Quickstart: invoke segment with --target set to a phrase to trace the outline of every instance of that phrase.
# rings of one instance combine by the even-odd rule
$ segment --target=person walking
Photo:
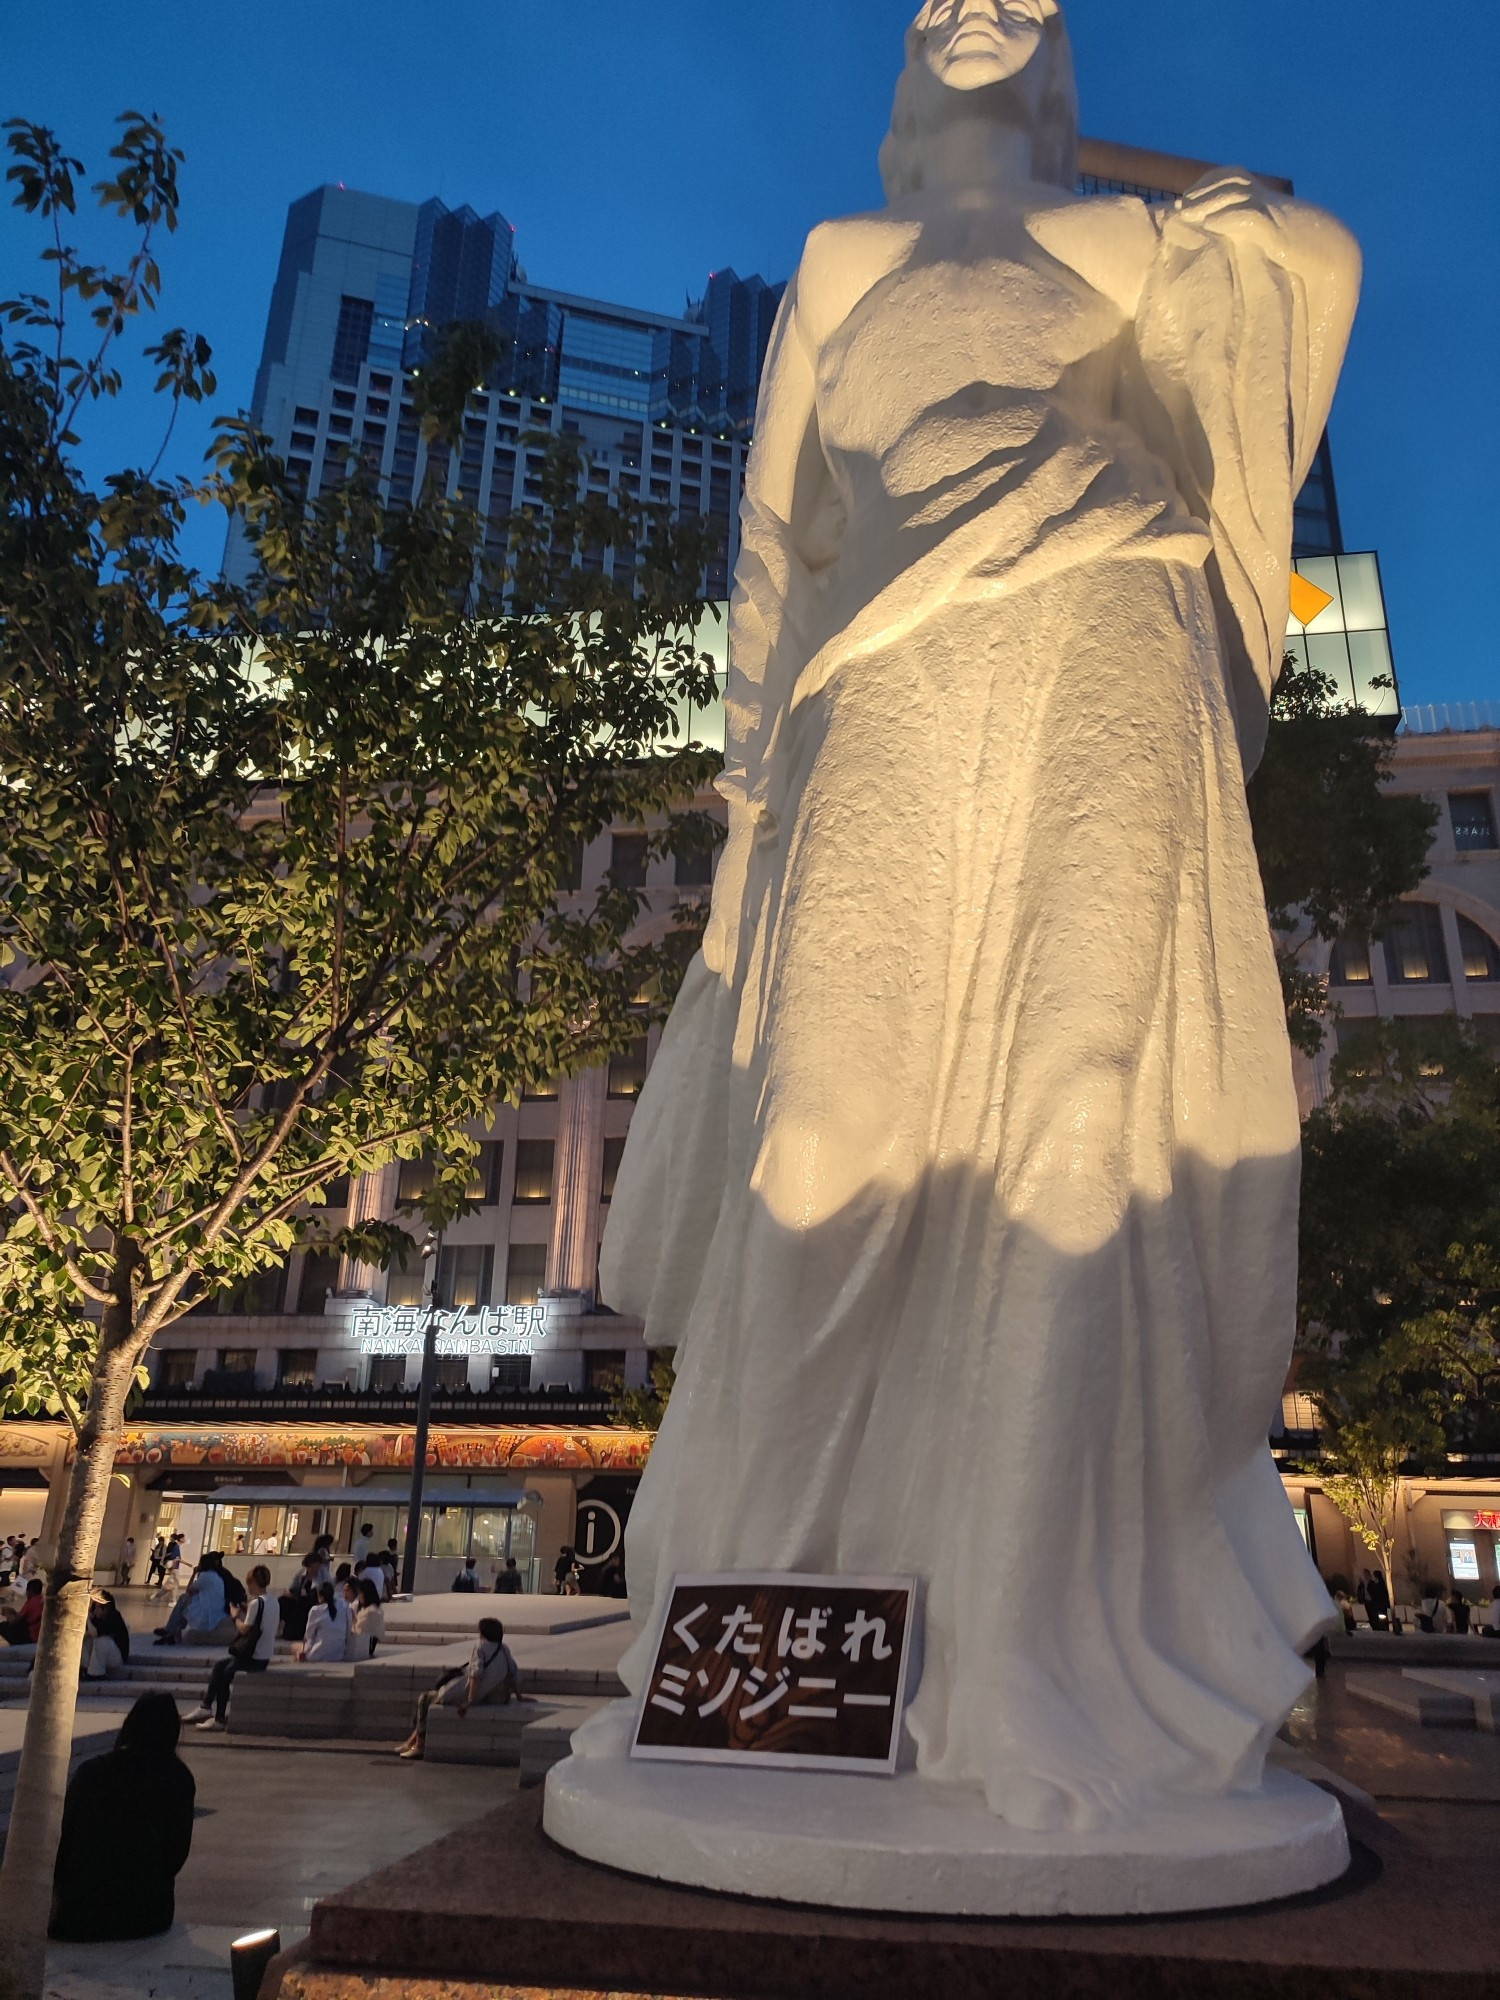
[[[235,1621],[238,1629],[224,1658],[214,1666],[201,1706],[185,1719],[199,1728],[227,1728],[227,1712],[233,1680],[241,1670],[257,1674],[266,1671],[274,1656],[276,1633],[274,1613],[269,1610],[267,1594],[271,1580],[269,1571],[262,1563],[252,1567],[248,1577],[248,1600],[243,1615]]]
[[[164,1535],[158,1534],[153,1543],[149,1554],[146,1587],[149,1591],[165,1581],[165,1563],[166,1541]]]
[[[555,1594],[562,1595],[567,1594],[567,1584],[575,1565],[575,1549],[570,1545],[562,1545],[554,1564],[554,1578]]]
[[[307,1616],[304,1639],[298,1651],[298,1658],[309,1664],[343,1662],[347,1656],[352,1623],[352,1609],[347,1599],[332,1581],[319,1584],[316,1598]]]
[[[413,1729],[407,1740],[395,1752],[404,1759],[419,1760],[424,1756],[429,1713],[434,1705],[455,1708],[460,1717],[466,1716],[471,1707],[525,1700],[516,1663],[504,1641],[504,1627],[498,1619],[486,1618],[479,1620],[478,1639],[464,1670],[446,1676],[419,1697]]]
[[[174,1595],[180,1587],[182,1559],[182,1537],[175,1533],[168,1540],[163,1560],[162,1586],[170,1595]]]
[[[367,1575],[345,1586],[352,1612],[347,1655],[349,1661],[360,1662],[372,1658],[379,1642],[385,1635],[385,1616],[377,1585]]]
[[[67,1787],[54,1874],[49,1937],[56,1941],[79,1942],[123,1941],[157,1935],[171,1928],[175,1917],[175,1879],[188,1858],[192,1839],[195,1792],[194,1778],[176,1754],[181,1722],[172,1696],[160,1692],[142,1695],[129,1712],[110,1751],[81,1765]]]
[[[356,1568],[367,1558],[373,1545],[374,1533],[373,1525],[367,1522],[361,1526],[355,1538],[351,1552],[352,1565]]]
[[[495,1579],[494,1594],[521,1594],[524,1587],[518,1566],[517,1559],[512,1556],[505,1559],[504,1566]]]
[[[1471,1618],[1471,1607],[1469,1602],[1455,1586],[1447,1601],[1447,1608],[1450,1614],[1452,1631],[1459,1636],[1467,1636],[1470,1630]]]
[[[40,1537],[33,1537],[21,1557],[19,1565],[19,1575],[28,1581],[36,1577],[41,1566]]]
[[[479,1590],[476,1557],[470,1556],[465,1559],[464,1568],[454,1579],[450,1587],[452,1593],[474,1593]]]
[[[1369,1621],[1373,1629],[1384,1631],[1389,1629],[1391,1602],[1389,1589],[1383,1570],[1378,1569],[1368,1573],[1369,1579],[1366,1588],[1366,1605]]]
[[[133,1536],[127,1536],[122,1545],[117,1566],[117,1581],[121,1587],[128,1587],[131,1583],[132,1572],[136,1561],[136,1545]]]

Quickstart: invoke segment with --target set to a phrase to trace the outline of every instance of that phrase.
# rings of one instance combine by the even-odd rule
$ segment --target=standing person
[[[497,1576],[494,1585],[494,1594],[521,1594],[523,1590],[523,1581],[519,1571],[517,1559],[512,1556],[505,1559],[504,1567]]]
[[[566,1585],[575,1565],[575,1549],[570,1545],[563,1545],[554,1564],[555,1594],[567,1594]]]
[[[1391,1601],[1389,1590],[1383,1570],[1378,1569],[1369,1573],[1366,1601],[1367,1611],[1372,1629],[1388,1630]]]
[[[377,1586],[367,1575],[346,1587],[352,1613],[347,1655],[349,1661],[358,1662],[372,1658],[379,1642],[385,1635],[385,1617]]]
[[[1471,1618],[1471,1607],[1469,1602],[1455,1586],[1448,1599],[1447,1606],[1451,1619],[1451,1628],[1458,1636],[1467,1636],[1470,1630]]]
[[[362,1524],[355,1538],[351,1552],[351,1559],[353,1567],[357,1568],[367,1557],[373,1545],[374,1533],[373,1525],[367,1522]]]
[[[390,1573],[381,1558],[372,1556],[366,1559],[364,1565],[356,1570],[355,1582],[368,1581],[382,1601],[391,1595],[391,1582]]]
[[[21,1557],[19,1565],[19,1574],[28,1581],[36,1576],[41,1565],[40,1537],[33,1537]]]
[[[1500,1584],[1497,1584],[1492,1592],[1492,1596],[1488,1608],[1488,1613],[1483,1632],[1485,1637],[1500,1638]]]
[[[428,1716],[433,1705],[455,1708],[462,1718],[472,1706],[523,1700],[517,1666],[504,1640],[504,1627],[498,1619],[486,1618],[479,1620],[478,1639],[464,1671],[443,1679],[419,1697],[413,1731],[396,1753],[404,1759],[419,1760],[424,1755]]]
[[[162,1584],[170,1593],[175,1593],[180,1587],[182,1559],[182,1536],[175,1532],[168,1541],[163,1560]]]
[[[387,1574],[383,1597],[388,1598],[394,1594],[397,1580],[401,1568],[397,1541],[395,1537],[390,1537],[387,1542],[385,1549],[380,1552],[379,1559]]]
[[[127,1536],[122,1546],[117,1567],[117,1582],[123,1587],[129,1586],[136,1559],[136,1545],[133,1536]]]
[[[248,1599],[243,1615],[235,1620],[237,1631],[224,1658],[214,1666],[201,1706],[185,1719],[200,1728],[225,1728],[232,1681],[241,1670],[253,1673],[265,1672],[274,1657],[276,1634],[274,1615],[268,1610],[269,1570],[261,1563],[252,1568],[247,1579]]]
[[[464,1568],[453,1580],[449,1590],[455,1593],[474,1593],[478,1591],[477,1562],[476,1557],[470,1556],[465,1559]]]
[[[352,1623],[352,1609],[344,1593],[331,1581],[319,1584],[316,1598],[307,1617],[304,1642],[298,1650],[298,1655],[305,1663],[340,1662],[346,1660]]]
[[[165,1537],[158,1532],[149,1554],[146,1587],[150,1589],[165,1582],[165,1564],[166,1542]]]
[[[623,1555],[618,1552],[610,1558],[603,1571],[600,1584],[600,1594],[608,1599],[623,1600],[628,1599],[628,1587]]]
[[[112,1594],[105,1589],[93,1594],[82,1660],[82,1674],[86,1679],[124,1678],[130,1655],[130,1633]]]
[[[118,1941],[153,1936],[171,1928],[175,1915],[175,1879],[189,1856],[196,1789],[192,1775],[176,1754],[181,1724],[174,1700],[164,1692],[142,1695],[125,1719],[112,1750],[83,1764],[68,1784],[55,1869],[49,1938],[60,1941]]]
[[[41,1579],[34,1577],[26,1583],[24,1597],[18,1614],[0,1624],[0,1638],[9,1646],[33,1645],[37,1643],[44,1610],[44,1586]]]

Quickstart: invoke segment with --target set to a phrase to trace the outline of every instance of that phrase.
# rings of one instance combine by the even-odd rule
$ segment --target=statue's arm
[[[731,618],[731,656],[725,789],[750,801],[764,794],[760,780],[798,671],[805,662],[804,635],[819,576],[837,556],[843,521],[817,427],[815,358],[799,302],[801,273],[788,288],[774,331],[757,408],[755,441],[747,471],[741,515],[741,546]]]
[[[1362,283],[1362,255],[1354,235],[1332,215],[1313,205],[1275,191],[1243,170],[1230,169],[1208,176],[1184,197],[1179,208],[1184,219],[1246,254],[1257,255],[1284,274],[1300,296],[1304,378],[1293,386],[1297,416],[1293,476],[1298,488],[1309,471],[1328,418],[1355,319]]]

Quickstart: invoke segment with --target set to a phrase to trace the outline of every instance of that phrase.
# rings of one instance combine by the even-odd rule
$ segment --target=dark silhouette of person
[[[154,1936],[171,1928],[175,1913],[175,1878],[187,1860],[191,1845],[195,1794],[194,1778],[175,1753],[181,1728],[173,1697],[161,1692],[143,1695],[130,1711],[110,1752],[83,1763],[68,1786],[56,1863],[49,1937],[61,1941],[120,1941]]]

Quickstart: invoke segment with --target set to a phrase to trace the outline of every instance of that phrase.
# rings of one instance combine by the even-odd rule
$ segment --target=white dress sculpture
[[[803,1898],[931,1908],[1141,1908],[1251,1899],[1328,1879],[1344,1865],[1337,1810],[1263,1769],[1271,1739],[1308,1680],[1302,1656],[1330,1615],[1265,1444],[1290,1354],[1300,1142],[1283,1011],[1245,801],[1286,631],[1293,505],[1328,416],[1359,289],[1358,249],[1338,222],[1234,172],[1212,176],[1173,208],[1075,195],[1076,108],[1066,31],[1055,0],[931,0],[914,25],[883,163],[889,207],[814,230],[783,309],[760,401],[733,615],[725,848],[704,953],[691,970],[634,1122],[602,1258],[605,1294],[678,1352],[679,1381],[630,1525],[631,1687],[641,1686],[674,1572],[913,1573],[925,1581],[925,1660],[909,1717],[913,1781],[810,1780],[623,1767],[632,1702],[581,1735],[548,1800],[548,1824],[564,1842],[626,1866],[761,1893],[799,1893],[746,1861],[756,1842],[743,1827],[720,1862],[666,1851],[707,1784],[721,1816],[776,1789],[783,1847],[804,1801],[860,1786],[856,1817],[950,1807],[938,1843],[1052,1857],[1040,1904],[994,1860],[961,1892],[952,1856],[929,1884],[801,1859]],[[1058,1888],[1057,1856],[1173,1852],[1174,1825],[1186,1846],[1280,1853],[1196,1884],[1179,1870]],[[659,1826],[637,1794],[623,1846],[608,1835],[610,1783],[674,1787]]]

